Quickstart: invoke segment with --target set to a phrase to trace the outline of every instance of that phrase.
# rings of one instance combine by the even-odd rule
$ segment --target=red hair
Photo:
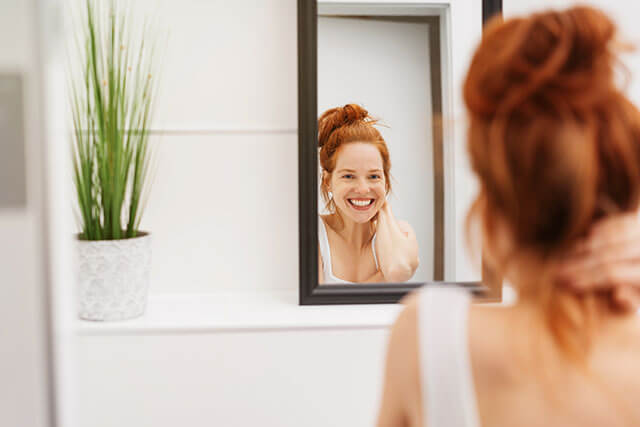
[[[469,225],[475,217],[482,226],[484,243],[490,248],[495,242],[495,218],[499,217],[506,224],[518,255],[533,254],[540,260],[546,272],[551,272],[554,261],[588,232],[594,222],[614,212],[636,211],[640,198],[640,113],[614,84],[614,71],[617,60],[613,46],[616,26],[605,14],[591,7],[574,7],[564,11],[549,11],[503,21],[495,17],[485,29],[483,38],[473,57],[464,86],[464,100],[469,113],[468,146],[472,167],[480,182],[480,192],[467,218]],[[582,298],[564,290],[551,275],[529,273],[527,283],[515,283],[522,295],[533,296],[544,307],[553,336],[565,353],[577,356],[587,353],[589,339],[588,327],[598,305],[610,296],[590,294]]]
[[[318,120],[318,138],[320,166],[327,175],[321,184],[321,194],[330,211],[334,210],[333,203],[328,194],[328,180],[335,169],[337,153],[343,145],[356,142],[370,143],[377,147],[382,157],[387,194],[391,189],[390,174],[391,163],[388,149],[385,140],[374,126],[378,121],[370,116],[367,110],[356,104],[348,104],[343,107],[332,108],[323,113]]]

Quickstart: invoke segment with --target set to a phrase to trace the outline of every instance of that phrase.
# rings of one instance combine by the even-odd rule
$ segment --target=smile
[[[373,204],[375,200],[373,199],[347,199],[352,208],[356,209],[357,210],[367,210]]]

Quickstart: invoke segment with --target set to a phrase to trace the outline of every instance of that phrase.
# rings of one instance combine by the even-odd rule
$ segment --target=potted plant
[[[149,130],[151,113],[156,87],[152,72],[154,52],[145,45],[146,27],[141,29],[130,24],[130,18],[121,12],[113,2],[95,2],[87,0],[82,14],[80,30],[76,34],[76,43],[70,54],[69,92],[73,125],[73,174],[77,204],[77,215],[80,231],[75,238],[78,250],[79,318],[91,320],[121,320],[140,316],[145,312],[150,276],[151,246],[149,232],[138,230],[150,184],[151,149],[149,145]]]

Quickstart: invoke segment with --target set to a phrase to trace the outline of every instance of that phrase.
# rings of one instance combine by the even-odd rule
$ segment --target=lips
[[[369,209],[374,203],[375,199],[369,198],[350,198],[352,199],[347,199],[349,205],[354,209],[360,211],[365,211]]]

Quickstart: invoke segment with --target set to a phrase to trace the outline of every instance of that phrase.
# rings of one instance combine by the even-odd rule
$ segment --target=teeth
[[[370,205],[373,201],[373,199],[367,200],[366,201],[360,200],[349,199],[349,200],[353,205],[362,207]]]

